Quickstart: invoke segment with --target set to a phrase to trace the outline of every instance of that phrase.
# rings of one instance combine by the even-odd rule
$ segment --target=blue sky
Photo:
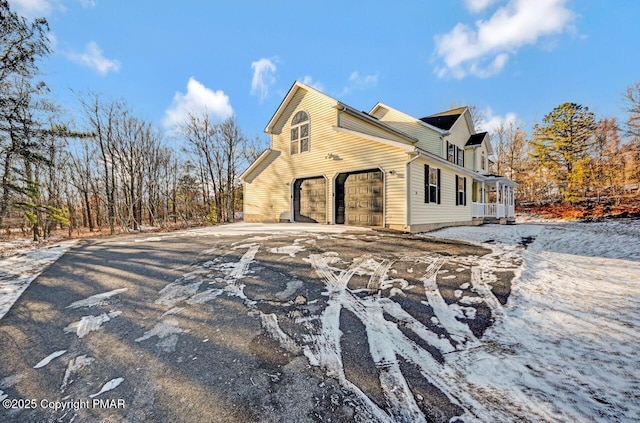
[[[527,130],[557,105],[569,100],[587,106],[599,116],[625,118],[622,92],[640,78],[640,24],[640,0],[480,0],[351,2],[327,0],[320,2],[250,1],[52,0],[9,0],[11,7],[27,17],[45,16],[49,21],[55,52],[40,65],[54,98],[68,110],[78,108],[71,91],[91,90],[111,99],[125,99],[136,113],[168,131],[189,112],[208,110],[216,121],[234,114],[244,133],[251,138],[264,135],[262,131],[294,80],[301,80],[354,107],[367,111],[379,101],[420,118],[455,106],[474,104],[485,116],[487,130],[506,119],[519,119]]]

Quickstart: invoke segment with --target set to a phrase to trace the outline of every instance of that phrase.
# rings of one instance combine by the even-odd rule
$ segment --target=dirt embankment
[[[614,218],[640,218],[640,197],[636,197],[622,200],[616,203],[612,201],[604,201],[600,202],[590,201],[583,201],[579,203],[572,204],[564,203],[557,203],[538,205],[517,206],[517,213],[523,213],[540,216],[544,218],[555,219],[578,220],[596,220]]]

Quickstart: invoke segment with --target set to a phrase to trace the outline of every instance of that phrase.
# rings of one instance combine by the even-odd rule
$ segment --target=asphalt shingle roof
[[[460,116],[460,114],[453,114],[451,115],[428,116],[420,119],[422,121],[428,124],[444,130],[449,130]]]

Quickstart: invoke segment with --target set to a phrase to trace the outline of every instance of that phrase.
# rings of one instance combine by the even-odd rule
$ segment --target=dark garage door
[[[345,223],[349,225],[372,226],[383,226],[383,173],[379,170],[367,171],[340,175],[337,180],[336,194],[338,199],[337,210],[336,223]]]
[[[294,184],[294,221],[299,222],[309,222],[326,223],[326,181],[324,177],[316,177],[296,180]]]

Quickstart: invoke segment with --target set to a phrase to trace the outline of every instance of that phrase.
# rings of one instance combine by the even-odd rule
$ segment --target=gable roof
[[[312,87],[298,81],[295,81],[283,99],[270,120],[264,130],[267,133],[271,133],[276,123],[279,119],[287,105],[295,95],[298,90],[302,89],[308,91],[312,91],[317,93],[324,97],[334,104],[335,107],[338,104],[337,100],[331,97]]]
[[[374,116],[368,113],[363,111],[359,111],[343,103],[338,101],[336,107],[338,109],[349,114],[359,118],[369,123],[379,127],[387,131],[406,139],[411,142],[414,143],[418,141],[418,139],[395,128],[379,120]]]
[[[478,133],[470,136],[470,137],[465,146],[474,146],[481,145],[485,137],[486,135],[487,137],[487,132],[481,132],[483,133]]]
[[[484,144],[486,148],[488,154],[490,155],[494,154],[490,139],[488,132],[483,132],[471,135],[465,145],[465,147],[471,148],[475,148],[480,146]]]
[[[329,101],[333,107],[365,121],[384,130],[406,139],[411,142],[418,142],[416,138],[380,121],[373,116],[365,112],[360,111],[337,100],[308,85],[296,80],[282,101],[274,114],[268,123],[264,131],[267,133],[272,133],[274,127],[284,111],[287,105],[300,89],[320,95]]]
[[[450,130],[454,123],[456,122],[460,115],[436,116],[431,116],[420,118],[421,121],[430,125],[434,126],[443,130]]]
[[[420,119],[421,121],[442,129],[445,130],[450,130],[451,128],[458,119],[467,109],[465,106],[457,108],[424,117]]]
[[[425,127],[435,131],[442,135],[448,135],[449,133],[448,131],[436,126],[430,124],[420,119],[418,119],[406,113],[380,102],[378,102],[370,111],[368,114],[374,116],[377,110],[381,109],[385,109],[388,111],[392,111],[398,113],[407,117],[414,120]]]

